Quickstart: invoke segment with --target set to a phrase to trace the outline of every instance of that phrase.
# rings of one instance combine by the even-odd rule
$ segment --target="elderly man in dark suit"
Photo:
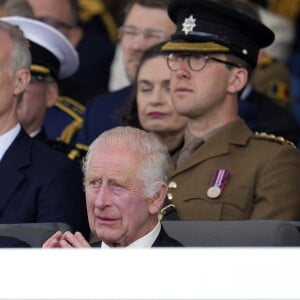
[[[63,233],[57,232],[44,243],[43,247],[72,247],[76,248],[93,246],[102,248],[113,247],[162,247],[181,246],[181,244],[167,235],[159,221],[159,212],[167,193],[168,150],[157,137],[142,130],[130,127],[117,127],[101,134],[91,145],[83,167],[85,179],[86,199],[90,229],[101,242],[90,245],[79,232],[73,234],[69,232]]]
[[[70,160],[63,154],[56,152],[46,145],[29,137],[18,122],[17,111],[19,101],[22,94],[30,82],[30,70],[31,60],[29,48],[29,42],[18,27],[0,20],[0,39],[1,43],[0,56],[1,73],[0,78],[0,193],[0,223],[52,222],[66,222],[75,230],[81,230],[86,237],[89,233],[85,204],[81,186],[82,177],[78,163]]]

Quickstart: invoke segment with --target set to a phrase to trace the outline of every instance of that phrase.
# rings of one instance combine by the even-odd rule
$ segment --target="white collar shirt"
[[[32,137],[33,138],[38,135],[41,131],[41,129],[38,129],[34,131],[29,134],[31,138]]]
[[[13,142],[19,133],[21,129],[21,128],[20,124],[17,124],[17,125],[4,134],[2,135],[0,135],[0,161],[1,161],[5,153]]]
[[[157,238],[159,234],[161,229],[161,225],[159,221],[156,226],[147,234],[139,239],[135,241],[126,247],[127,248],[150,248],[153,244]],[[102,241],[101,246],[101,248],[110,248],[109,246]]]

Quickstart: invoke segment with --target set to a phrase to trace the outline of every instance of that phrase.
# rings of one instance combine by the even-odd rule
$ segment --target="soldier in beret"
[[[300,188],[299,184],[300,168],[300,152],[292,145],[283,139],[267,134],[254,134],[238,115],[238,96],[247,84],[253,70],[256,66],[260,49],[268,46],[274,41],[274,35],[271,30],[256,20],[218,2],[206,0],[175,0],[169,5],[168,12],[170,17],[177,26],[177,31],[162,48],[166,55],[166,62],[171,72],[171,92],[175,109],[187,118],[187,126],[183,139],[179,139],[172,152],[172,160],[169,172],[169,191],[168,198],[176,208],[180,220],[223,220],[268,219],[300,220]]]

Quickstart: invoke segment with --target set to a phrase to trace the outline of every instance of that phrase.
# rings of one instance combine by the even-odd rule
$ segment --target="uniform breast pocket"
[[[220,192],[209,192],[209,187],[202,187],[196,185],[185,190],[184,193],[180,193],[180,187],[174,197],[175,200],[179,218],[189,220],[236,220],[247,219],[250,217],[253,206],[252,196],[253,188],[241,185],[232,187],[227,186]]]

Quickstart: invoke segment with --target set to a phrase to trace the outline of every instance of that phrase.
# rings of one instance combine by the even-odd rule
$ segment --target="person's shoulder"
[[[46,176],[50,180],[51,178],[65,183],[67,182],[71,183],[72,181],[77,183],[81,183],[82,179],[81,162],[80,158],[76,157],[70,157],[72,150],[64,153],[61,149],[56,149],[42,141],[34,140],[33,143],[33,147],[31,155],[30,169],[32,173],[38,172],[40,175],[42,171],[42,176]],[[74,189],[78,189],[77,185]]]
[[[63,96],[59,96],[57,100],[53,106],[47,110],[44,120],[44,126],[48,137],[52,139],[59,138],[63,140],[68,143],[71,142],[76,135],[79,129],[82,127],[85,108],[82,104],[72,98]]]
[[[90,100],[88,101],[87,106],[95,105],[99,103],[101,102],[99,101],[109,101],[112,99],[118,99],[129,96],[130,93],[132,89],[132,86],[128,86],[121,89],[115,91],[109,92],[102,94],[100,94],[94,97]]]
[[[64,113],[66,115],[77,121],[82,121],[83,115],[85,110],[85,106],[80,103],[74,99],[69,97],[63,96],[59,96],[54,106],[60,111]]]
[[[71,146],[65,144],[58,141],[52,141],[54,142],[49,141],[49,144],[47,141],[46,143],[35,139],[33,139],[32,157],[33,161],[35,161],[38,163],[46,165],[50,165],[53,167],[64,164],[68,164],[71,165],[75,163],[71,160],[73,159],[68,158],[68,153],[72,150]]]
[[[73,145],[74,144],[65,143],[64,141],[56,139],[51,139],[53,140],[48,140],[44,142],[53,149],[59,152],[64,154],[67,157],[72,160],[77,160],[75,161],[81,162],[82,160],[85,156],[88,150],[88,145],[77,143]]]
[[[152,247],[182,247],[183,245],[177,240],[169,235],[164,228],[162,224],[161,226],[161,229],[159,234],[157,238],[153,244]]]
[[[290,141],[285,139],[285,138],[280,136],[276,136],[273,134],[269,134],[265,132],[255,132],[251,137],[251,138],[255,145],[260,145],[264,147],[270,147],[275,148],[286,147],[290,149],[296,149],[296,147],[294,143]]]

